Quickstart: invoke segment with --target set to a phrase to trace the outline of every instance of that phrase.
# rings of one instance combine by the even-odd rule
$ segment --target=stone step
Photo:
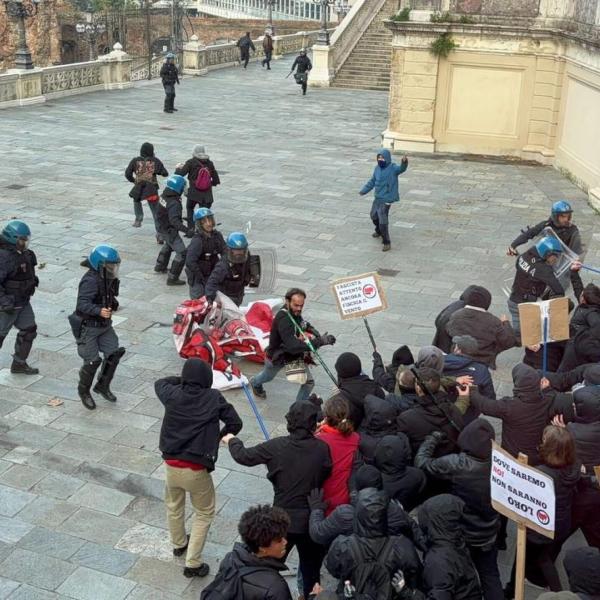
[[[389,89],[390,83],[389,78],[365,77],[355,77],[348,76],[344,77],[336,77],[335,84],[341,83],[361,85],[378,85],[387,86]]]
[[[389,92],[389,84],[388,86],[373,84],[362,85],[354,83],[345,83],[335,81],[333,87],[348,89],[366,90],[381,91]]]
[[[371,73],[368,75],[359,73],[355,74],[346,72],[344,73],[340,73],[336,79],[336,81],[351,81],[367,83],[384,83],[389,86],[390,82],[390,78],[384,74],[377,74]]]

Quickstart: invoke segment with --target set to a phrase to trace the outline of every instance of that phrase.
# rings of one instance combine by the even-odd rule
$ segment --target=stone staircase
[[[389,91],[390,84],[392,32],[384,26],[383,21],[397,13],[399,8],[400,0],[388,0],[369,26],[366,32],[358,42],[347,59],[338,71],[332,85],[341,88],[364,89],[384,91]]]

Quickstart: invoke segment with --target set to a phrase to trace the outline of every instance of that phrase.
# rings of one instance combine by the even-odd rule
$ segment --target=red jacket
[[[348,481],[351,475],[354,457],[359,445],[360,437],[358,433],[354,432],[347,436],[342,435],[338,430],[324,423],[315,436],[328,444],[333,465],[332,473],[323,485],[324,499],[329,502],[326,512],[327,517],[337,506],[350,503],[350,499],[348,487]]]

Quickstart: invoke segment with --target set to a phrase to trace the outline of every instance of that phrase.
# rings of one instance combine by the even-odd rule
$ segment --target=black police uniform
[[[33,310],[29,302],[40,282],[34,272],[37,261],[34,252],[28,249],[20,251],[14,246],[4,241],[0,241],[0,347],[13,326],[18,329],[13,358],[12,371],[30,374],[38,373],[36,369],[28,367],[26,361],[31,350],[33,341],[37,335],[37,327]]]
[[[81,265],[90,267],[79,282],[76,311],[69,319],[77,342],[77,352],[83,360],[78,389],[80,397],[87,408],[94,408],[95,404],[89,393],[97,370],[102,365],[94,391],[111,401],[117,400],[110,390],[110,385],[125,349],[119,346],[119,341],[112,325],[112,319],[101,318],[100,313],[103,308],[110,308],[114,311],[118,310],[119,304],[116,298],[119,292],[119,279],[105,279],[100,273],[91,268],[87,259]],[[101,360],[100,353],[105,357]]]
[[[250,265],[251,261],[250,252],[244,263],[240,264],[231,263],[226,255],[221,258],[210,275],[206,283],[205,290],[206,297],[211,301],[215,300],[217,292],[219,291],[229,297],[236,305],[240,306],[243,300],[244,294],[244,288],[251,282],[252,278],[251,269]]]
[[[202,297],[204,293],[206,282],[221,257],[226,251],[226,245],[222,235],[218,230],[214,230],[210,233],[203,231],[197,232],[192,239],[186,253],[186,260],[185,264],[188,283],[190,290],[190,299],[196,299]]]
[[[164,109],[165,112],[171,112],[178,109],[173,108],[176,94],[175,91],[175,84],[179,84],[178,70],[174,63],[165,62],[161,68],[160,74],[165,92]]]
[[[297,66],[297,71],[294,76],[298,84],[301,84],[303,93],[305,96],[307,88],[308,74],[311,69],[312,71],[312,64],[310,60],[307,55],[299,55],[295,60],[291,68],[292,73]]]
[[[183,269],[186,259],[186,248],[179,232],[186,233],[188,229],[184,224],[182,218],[183,209],[180,194],[167,187],[163,192],[161,198],[158,202],[157,215],[157,222],[159,231],[165,242],[158,256],[154,271],[159,272],[166,272],[172,252],[177,253],[170,269],[167,283],[177,281]]]

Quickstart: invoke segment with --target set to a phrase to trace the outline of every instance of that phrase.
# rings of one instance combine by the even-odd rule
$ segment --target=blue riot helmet
[[[573,212],[572,206],[566,201],[562,200],[556,202],[552,205],[551,214],[551,218],[553,222],[557,223],[557,216],[565,214],[569,215],[569,222]]]
[[[562,253],[563,249],[559,240],[553,237],[547,236],[538,241],[535,245],[535,247],[542,259],[546,260],[552,255],[556,255]]]
[[[93,269],[101,274],[106,273],[106,277],[109,279],[115,279],[118,277],[119,267],[121,260],[119,253],[115,248],[107,244],[102,244],[95,247],[89,254],[88,261]]]
[[[226,242],[227,248],[227,259],[233,264],[241,264],[245,263],[248,257],[248,241],[245,235],[239,232],[234,232],[228,235]]]
[[[181,195],[184,192],[186,184],[186,180],[183,176],[179,175],[172,175],[167,178],[166,183],[166,187],[172,190]]]
[[[22,251],[28,247],[31,235],[31,231],[29,227],[25,222],[18,220],[10,220],[5,226],[2,231],[1,236],[4,241],[16,247],[17,250]]]
[[[193,215],[193,219],[197,231],[203,230],[207,232],[211,232],[214,229],[215,225],[214,213],[210,209],[206,207],[200,207],[195,209]]]

